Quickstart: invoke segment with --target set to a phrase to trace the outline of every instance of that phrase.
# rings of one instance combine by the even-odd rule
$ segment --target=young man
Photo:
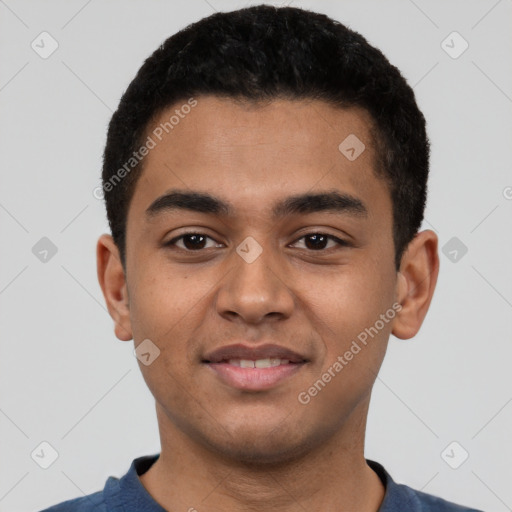
[[[431,302],[438,274],[437,236],[430,230],[419,232],[426,200],[429,148],[424,119],[415,102],[414,93],[394,66],[361,36],[323,15],[293,8],[259,6],[210,16],[172,36],[146,61],[124,95],[110,124],[104,158],[103,185],[111,233],[98,240],[98,276],[119,340],[134,340],[142,374],[155,399],[161,442],[161,454],[137,458],[123,478],[109,478],[103,491],[52,507],[47,511],[265,511],[410,512],[471,510],[395,483],[380,464],[364,459],[365,427],[372,387],[384,357],[389,335],[408,340],[418,332]]]

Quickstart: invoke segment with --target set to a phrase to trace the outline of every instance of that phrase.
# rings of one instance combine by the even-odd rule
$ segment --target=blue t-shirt
[[[122,478],[109,477],[103,490],[89,495],[69,500],[46,509],[40,512],[167,512],[152,497],[145,488],[138,477],[148,470],[158,458],[159,454],[135,458],[129,470]],[[395,483],[385,469],[380,464],[367,460],[368,464],[378,475],[386,489],[385,496],[378,512],[483,512],[478,510],[454,504],[437,497],[414,490],[404,485]]]

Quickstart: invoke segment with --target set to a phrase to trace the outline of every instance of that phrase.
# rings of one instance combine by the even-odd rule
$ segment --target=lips
[[[294,375],[309,362],[307,358],[292,350],[276,345],[268,344],[255,347],[240,344],[222,347],[211,352],[201,361],[209,367],[222,382],[233,388],[245,391],[264,391],[275,387],[281,382]]]
[[[236,344],[219,348],[207,354],[203,361],[207,363],[216,363],[227,362],[230,360],[250,360],[254,361],[266,359],[275,359],[286,360],[292,363],[300,363],[307,362],[307,358],[289,349],[273,344],[267,344],[254,347],[241,344]]]

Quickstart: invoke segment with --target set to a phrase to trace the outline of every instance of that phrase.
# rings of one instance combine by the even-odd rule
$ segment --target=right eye
[[[219,247],[223,245],[218,243],[210,237],[204,234],[190,232],[192,233],[186,233],[174,238],[164,245],[171,247],[176,247],[184,251],[192,252],[196,252],[206,248]],[[207,246],[207,240],[210,240],[214,242],[214,245]]]

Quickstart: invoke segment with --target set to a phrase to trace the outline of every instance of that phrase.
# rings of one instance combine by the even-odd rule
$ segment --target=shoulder
[[[423,512],[483,512],[479,510],[454,503],[433,495],[418,491],[404,485],[396,484],[397,488],[403,493],[404,498],[408,498],[411,504],[416,508],[411,509]]]
[[[112,476],[108,477],[103,490],[90,494],[62,502],[40,511],[41,512],[119,512],[126,510],[133,510],[149,512],[166,512],[152,498],[143,486],[139,478],[157,459],[159,454],[138,457],[134,459],[127,473],[120,478]]]
[[[386,489],[384,499],[378,512],[401,512],[405,510],[409,512],[482,512],[482,511],[453,503],[439,497],[419,491],[413,489],[405,485],[396,483],[382,465],[374,461],[367,460],[368,465],[376,472]]]
[[[100,512],[107,512],[108,510],[105,503],[103,491],[100,491],[78,498],[68,500],[42,510],[41,512],[93,512],[91,511]]]

